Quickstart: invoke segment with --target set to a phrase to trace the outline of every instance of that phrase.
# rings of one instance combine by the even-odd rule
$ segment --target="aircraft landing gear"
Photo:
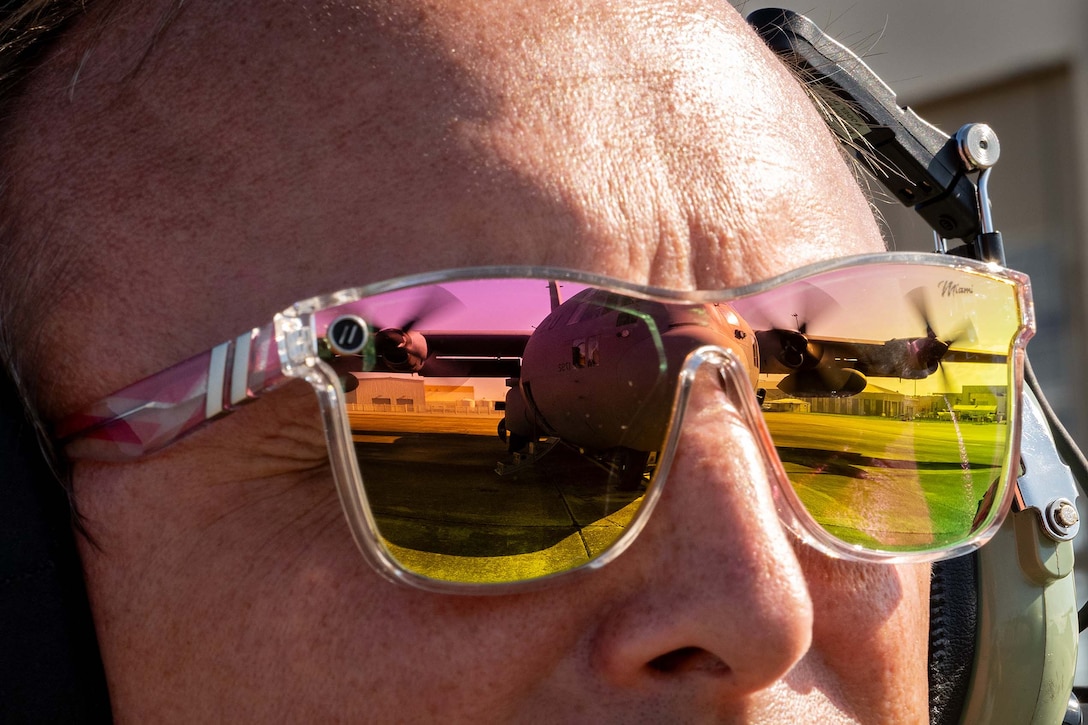
[[[644,477],[650,456],[649,452],[639,451],[627,448],[620,447],[613,449],[610,453],[610,463],[614,474],[618,480],[617,489],[623,491],[635,491],[644,483]]]
[[[498,422],[497,430],[499,438],[506,443],[508,452],[512,453],[516,453],[523,450],[532,440],[519,434],[509,432],[507,428],[505,418]]]
[[[512,452],[512,457],[508,460],[498,462],[494,471],[501,477],[515,473],[523,468],[528,467],[548,453],[560,442],[558,437],[551,437],[533,441],[528,441]],[[516,437],[511,434],[511,438]]]

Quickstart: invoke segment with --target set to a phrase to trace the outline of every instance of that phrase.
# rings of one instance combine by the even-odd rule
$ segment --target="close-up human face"
[[[811,262],[883,248],[869,206],[801,88],[728,6],[695,2],[617,4],[590,0],[533,5],[473,0],[452,2],[189,4],[167,22],[163,3],[91,15],[75,26],[36,76],[10,135],[22,233],[58,239],[68,276],[46,326],[45,414],[55,420],[258,324],[297,299],[419,272],[484,265],[547,265],[676,290],[711,290],[753,283]],[[607,567],[526,593],[482,597],[431,593],[387,581],[360,557],[338,503],[314,393],[303,384],[290,384],[152,456],[129,463],[78,462],[73,471],[75,498],[86,532],[81,550],[114,711],[119,720],[215,718],[314,720],[700,720],[730,722],[910,722],[925,718],[928,567],[835,561],[797,541],[779,522],[770,473],[752,423],[704,370],[695,380],[666,485],[640,536]]]

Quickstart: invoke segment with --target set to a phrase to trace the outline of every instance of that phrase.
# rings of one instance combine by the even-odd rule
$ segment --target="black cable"
[[[1056,447],[1064,462],[1068,465],[1082,492],[1084,492],[1084,485],[1088,480],[1088,461],[1078,447],[1067,430],[1058,418],[1046,398],[1039,384],[1029,361],[1025,361],[1025,381],[1034,393],[1047,420],[1049,426],[1055,438]]]

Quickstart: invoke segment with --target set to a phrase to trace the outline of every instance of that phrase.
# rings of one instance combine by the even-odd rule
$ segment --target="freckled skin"
[[[21,229],[48,234],[71,256],[73,277],[49,319],[43,381],[48,415],[61,415],[266,320],[296,299],[426,269],[506,263],[571,267],[671,288],[707,288],[751,282],[819,259],[882,249],[869,208],[803,93],[732,11],[720,3],[566,0],[529,4],[499,0],[215,3],[193,0],[132,73],[163,10],[160,1],[121,11],[104,31],[93,32],[94,12],[50,56],[13,125],[13,188],[24,193]],[[514,597],[452,597],[425,593],[387,582],[367,566],[352,543],[325,465],[324,439],[312,394],[303,384],[286,387],[153,457],[126,465],[80,463],[74,471],[76,498],[98,546],[81,547],[113,703],[119,721],[220,720],[520,721],[923,722],[925,717],[928,567],[867,566],[830,560],[796,542],[779,524],[772,497],[774,475],[735,402],[703,376],[698,380],[673,469],[653,518],[631,548],[602,571]],[[72,71],[83,60],[80,78],[69,96]]]

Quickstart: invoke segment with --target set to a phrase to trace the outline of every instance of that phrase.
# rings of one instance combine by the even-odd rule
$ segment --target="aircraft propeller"
[[[915,338],[908,343],[907,366],[902,377],[909,378],[927,377],[939,372],[943,378],[947,377],[942,363],[952,346],[958,342],[976,336],[970,320],[965,326],[949,336],[942,338],[933,327],[932,317],[923,288],[916,288],[906,295],[918,317],[925,327],[925,337]]]
[[[773,356],[785,367],[792,371],[811,370],[821,367],[824,351],[820,344],[809,339],[807,335],[809,326],[838,307],[838,303],[826,292],[811,286],[805,286],[795,298],[787,300],[775,301],[772,307],[762,312],[773,329],[763,331],[757,335],[760,342],[761,354]]]
[[[815,396],[856,394],[865,388],[867,381],[861,373],[836,363],[832,356],[827,355],[824,345],[808,336],[810,326],[818,324],[819,320],[839,308],[839,303],[824,290],[807,285],[792,299],[774,301],[774,315],[767,315],[773,329],[756,332],[761,355],[769,355],[790,373],[778,383],[779,389],[789,394]]]
[[[419,372],[426,363],[430,374],[441,374],[435,368],[434,361],[427,362],[428,352],[426,339],[416,328],[463,305],[457,297],[444,288],[435,286],[415,290],[419,298],[411,300],[411,311],[398,321],[373,319],[373,326],[379,330],[375,335],[375,349],[377,358],[387,369],[397,372]]]

